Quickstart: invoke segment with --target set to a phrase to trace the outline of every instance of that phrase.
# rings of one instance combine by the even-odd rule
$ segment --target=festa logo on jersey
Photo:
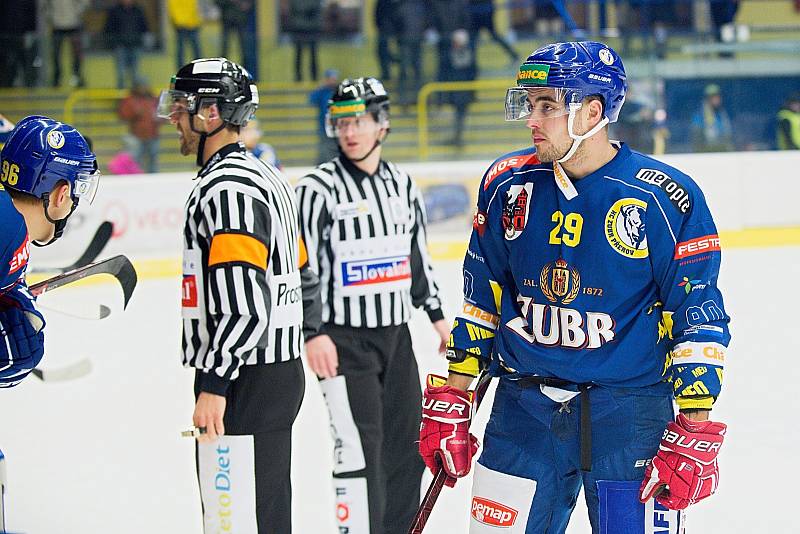
[[[508,191],[501,218],[502,225],[505,231],[504,236],[506,240],[514,240],[518,238],[524,230],[527,222],[532,193],[533,183],[527,183],[523,185],[511,185]]]
[[[648,256],[648,249],[645,231],[645,218],[647,205],[644,201],[634,198],[623,198],[614,203],[607,213],[605,220],[605,231],[608,242],[616,252],[626,257],[640,259]]]
[[[690,196],[688,191],[666,174],[659,170],[646,168],[642,168],[636,173],[636,178],[649,184],[658,186],[667,194],[670,201],[681,213],[686,214],[689,210],[691,206]]]
[[[508,506],[476,495],[472,500],[471,511],[471,516],[478,522],[491,526],[505,528],[513,526],[518,515],[518,511]]]
[[[13,253],[9,262],[9,275],[10,275],[22,269],[27,265],[30,254],[30,243],[28,234],[27,233],[21,245]]]
[[[696,255],[711,252],[717,252],[721,251],[719,238],[717,234],[711,234],[678,243],[675,248],[674,260],[677,260]]]
[[[410,279],[411,273],[410,260],[409,256],[391,257],[343,262],[341,266],[343,286],[354,286],[374,284]]]
[[[568,304],[574,300],[578,296],[581,284],[579,271],[574,267],[569,267],[567,262],[563,259],[559,259],[554,262],[547,263],[543,268],[540,275],[540,288],[547,299],[552,302],[558,302],[559,300],[564,304]]]
[[[183,275],[182,288],[182,307],[189,308],[196,308],[198,305],[198,291],[196,277],[193,273],[189,275]]]

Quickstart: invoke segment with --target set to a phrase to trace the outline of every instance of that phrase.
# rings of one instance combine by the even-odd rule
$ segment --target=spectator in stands
[[[84,87],[85,83],[82,73],[82,60],[83,56],[82,41],[82,17],[89,4],[89,0],[46,0],[46,11],[49,15],[52,24],[53,86],[58,88],[61,77],[61,53],[64,40],[68,40],[71,46],[72,54],[72,76],[69,84],[74,87]]]
[[[126,138],[126,143],[129,147],[131,155],[140,167],[149,173],[158,173],[159,131],[161,122],[156,116],[158,100],[151,92],[147,82],[141,78],[137,78],[132,87],[129,95],[122,100],[118,107],[118,116],[129,125],[129,134]]]
[[[726,28],[734,22],[740,4],[739,0],[710,0],[710,12],[713,31],[716,39],[721,42],[730,40],[722,38]],[[733,52],[720,52],[719,57],[731,58],[734,57]],[[732,34],[736,33],[733,28],[729,28],[727,33]]]
[[[241,64],[253,74],[254,59],[252,55],[253,48],[251,43],[254,38],[252,30],[252,19],[255,14],[253,0],[215,0],[221,14],[222,37],[221,48],[221,57],[233,59],[229,54],[230,46],[230,41],[235,33],[239,45],[241,56]]]
[[[167,7],[170,20],[176,32],[176,63],[179,68],[188,62],[184,60],[184,47],[187,42],[192,48],[192,54],[189,60],[196,59],[202,57],[201,52],[199,38],[199,32],[202,21],[200,8],[197,0],[167,0]]]
[[[334,69],[327,69],[324,73],[324,79],[322,84],[309,94],[309,103],[318,109],[318,155],[316,164],[318,165],[332,159],[337,156],[339,152],[337,139],[334,137],[328,137],[326,131],[326,115],[328,111],[328,103],[338,85],[339,77],[338,71]]]
[[[699,152],[722,152],[734,150],[732,126],[730,118],[723,105],[721,92],[718,84],[710,84],[705,87],[703,103],[692,119],[692,136],[694,151]]]
[[[282,170],[282,165],[273,146],[265,142],[261,142],[261,138],[263,133],[257,120],[252,119],[240,130],[240,137],[245,146],[256,158],[277,168]]]
[[[492,40],[502,47],[508,56],[511,63],[516,65],[520,58],[519,54],[515,51],[511,45],[496,32],[493,19],[494,15],[494,0],[470,0],[469,4],[470,22],[470,43],[473,53],[475,55],[479,41],[481,29],[486,29],[489,33]]]
[[[130,84],[134,84],[139,75],[138,70],[139,55],[144,42],[145,36],[149,31],[144,13],[134,0],[118,0],[118,3],[109,9],[104,30],[108,42],[112,44],[115,50],[117,81],[117,88],[122,89]],[[126,83],[125,76],[127,70],[130,82]]]
[[[18,77],[24,86],[30,87],[34,86],[36,81],[36,71],[34,64],[38,49],[38,38],[36,32],[37,17],[36,10],[36,3],[30,0],[3,0],[0,4],[0,48],[3,52],[0,56],[0,87],[13,87]]]
[[[784,105],[777,115],[777,146],[779,150],[800,150],[800,92],[795,92],[788,97]]]
[[[438,34],[439,38],[437,45],[439,61],[436,80],[442,81],[446,79],[449,68],[449,63],[453,31],[470,27],[468,0],[430,0],[433,18],[432,19],[434,28]]]
[[[654,154],[655,106],[651,99],[640,93],[637,87],[629,83],[624,105],[616,122],[610,125],[613,139],[624,139],[631,149],[647,154]]]
[[[458,29],[452,33],[450,41],[448,64],[445,81],[474,81],[477,77],[477,68],[474,50],[470,42],[470,35],[466,29]],[[448,101],[455,109],[454,134],[451,144],[462,147],[463,141],[463,128],[469,105],[474,101],[474,91],[454,91],[449,93]]]
[[[322,30],[322,0],[289,0],[288,32],[291,34],[295,50],[295,81],[299,82],[303,80],[302,71],[302,58],[304,49],[309,50],[309,80],[313,81],[317,79],[318,74],[317,63],[317,43],[318,37]]]
[[[391,64],[399,62],[398,58],[392,52],[389,41],[393,40],[397,43],[399,24],[397,18],[397,6],[398,0],[377,0],[375,10],[375,24],[377,32],[377,52],[381,75],[381,79],[384,83],[391,80]]]
[[[427,20],[428,8],[426,0],[403,0],[396,4],[396,13],[399,26],[400,60],[400,69],[398,89],[399,96],[398,101],[400,105],[407,105],[416,101],[416,95],[422,81],[422,42]]]

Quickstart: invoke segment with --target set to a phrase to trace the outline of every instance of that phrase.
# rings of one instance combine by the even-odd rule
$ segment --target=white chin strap
[[[581,108],[581,103],[569,103],[570,110],[568,120],[568,134],[573,140],[572,146],[565,155],[556,162],[561,163],[565,162],[573,156],[582,142],[584,140],[592,136],[605,126],[609,122],[608,117],[604,117],[598,124],[586,133],[582,135],[577,135],[573,132],[573,128],[576,111]]]

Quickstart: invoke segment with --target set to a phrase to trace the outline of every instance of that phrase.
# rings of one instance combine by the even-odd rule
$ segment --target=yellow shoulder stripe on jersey
[[[474,377],[477,377],[480,371],[480,361],[476,356],[467,355],[462,362],[450,362],[448,366],[448,371],[451,372]]]
[[[299,263],[298,267],[303,268],[308,262],[308,254],[306,246],[304,241],[301,236],[299,239]]]
[[[208,263],[209,267],[226,263],[248,263],[258,268],[266,270],[268,259],[268,251],[266,245],[251,235],[231,233],[220,233],[213,236],[211,244]]]

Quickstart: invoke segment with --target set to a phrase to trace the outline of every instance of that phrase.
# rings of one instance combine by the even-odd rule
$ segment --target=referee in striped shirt
[[[240,534],[291,534],[291,430],[304,393],[304,375],[300,357],[303,340],[303,291],[313,300],[316,277],[307,267],[307,255],[300,242],[298,213],[292,188],[278,170],[252,156],[239,141],[239,130],[251,118],[258,104],[258,92],[246,70],[225,58],[198,59],[180,69],[159,102],[159,116],[170,119],[179,133],[182,155],[196,154],[199,173],[185,208],[182,314],[183,318],[183,365],[196,368],[194,426],[207,429],[197,445],[197,468],[203,507],[205,532],[235,531]]]
[[[381,160],[381,145],[389,130],[389,97],[380,81],[371,77],[342,81],[328,103],[327,135],[338,138],[340,155],[301,178],[296,188],[303,238],[307,247],[310,266],[320,277],[323,325],[319,334],[306,340],[307,361],[318,376],[329,411],[334,442],[334,482],[339,532],[383,534],[406,533],[418,505],[421,478],[424,468],[417,451],[420,416],[421,388],[408,325],[412,307],[425,309],[441,342],[441,353],[449,336],[426,243],[424,206],[420,191],[409,176],[392,163]]]

